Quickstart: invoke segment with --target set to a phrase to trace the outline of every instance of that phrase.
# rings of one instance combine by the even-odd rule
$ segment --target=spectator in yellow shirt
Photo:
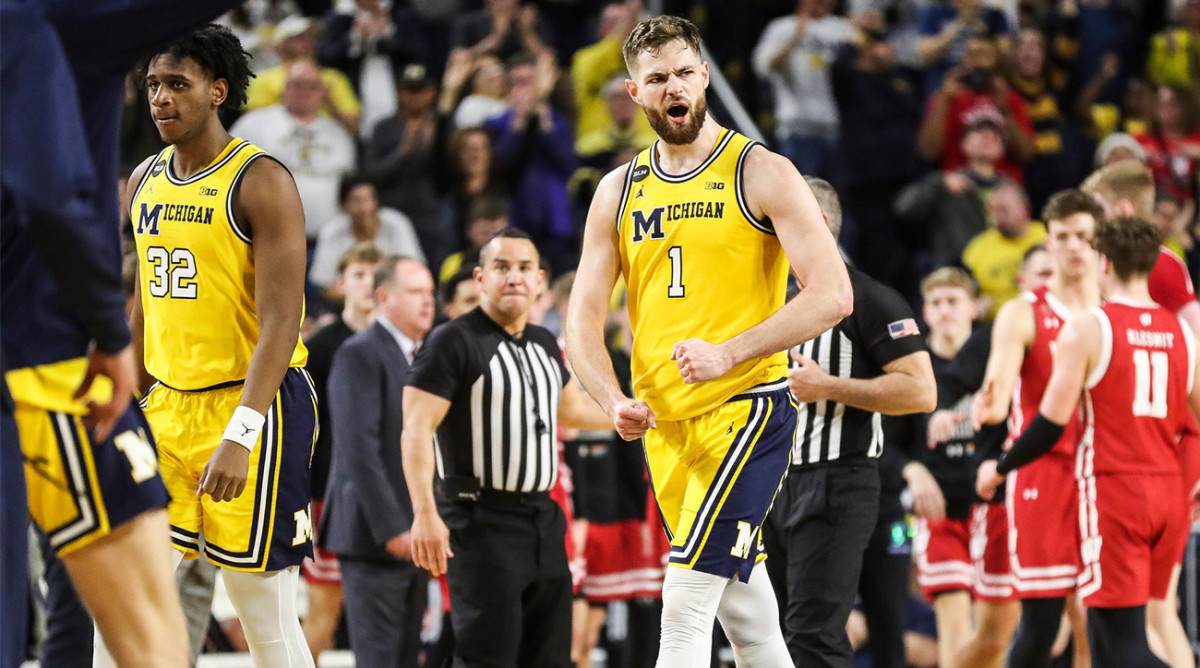
[[[297,15],[292,15],[282,20],[276,27],[273,36],[281,64],[257,73],[247,91],[247,102],[243,110],[248,111],[279,104],[286,82],[288,70],[295,62],[315,59],[317,25],[312,19]],[[361,105],[348,78],[338,69],[322,67],[319,73],[327,91],[320,109],[320,114],[332,117],[345,127],[352,136],[358,136]]]
[[[988,229],[975,236],[965,247],[962,257],[963,264],[973,273],[980,286],[980,306],[986,320],[993,319],[1000,306],[1020,293],[1017,280],[1020,273],[1023,259],[1028,249],[1044,241],[1047,233],[1042,223],[1030,220],[1028,199],[1020,185],[1010,182],[1006,182],[993,190],[987,200],[991,223]]]
[[[579,141],[591,133],[607,130],[612,121],[604,93],[605,85],[615,76],[627,74],[621,51],[624,41],[641,18],[642,7],[640,2],[613,2],[604,7],[600,18],[599,27],[600,41],[577,51],[572,59],[571,70],[578,112],[576,127],[576,136]],[[643,114],[637,114],[633,123],[639,132],[647,132],[651,129]],[[584,149],[583,145],[577,145],[577,151],[582,154]]]
[[[1181,25],[1169,27],[1151,38],[1147,67],[1148,75],[1154,84],[1160,86],[1169,86],[1200,87],[1200,0],[1187,0],[1181,10]]]

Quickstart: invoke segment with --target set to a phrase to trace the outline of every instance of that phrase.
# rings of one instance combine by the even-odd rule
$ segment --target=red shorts
[[[660,524],[651,524],[644,520],[627,520],[609,523],[589,523],[585,551],[588,571],[583,581],[582,592],[591,604],[620,600],[629,600],[639,597],[661,597],[665,568],[670,550],[670,545]]]
[[[914,547],[917,560],[918,582],[927,600],[931,602],[937,594],[955,591],[971,591],[974,583],[974,566],[972,562],[970,548],[970,519],[947,518],[934,522],[919,518],[917,522],[917,532]]]
[[[1008,520],[1006,507],[999,503],[978,503],[972,509],[970,552],[975,571],[974,596],[976,600],[997,602],[1015,600],[1008,549]]]
[[[1007,521],[1006,510],[1002,504],[975,504],[968,519],[947,518],[937,522],[918,519],[915,549],[917,559],[918,581],[927,600],[931,602],[938,594],[955,591],[969,591],[977,601],[1005,601],[1014,599],[1007,547]]]
[[[342,580],[339,563],[335,554],[321,548],[317,547],[317,532],[323,512],[323,500],[313,499],[311,505],[313,536],[313,557],[304,559],[301,570],[308,583],[318,585],[340,585]]]
[[[1080,510],[1080,522],[1085,528],[1082,551],[1084,566],[1080,587],[1086,605],[1091,607],[1114,608],[1144,605],[1151,598],[1165,599],[1173,570],[1185,548],[1189,521],[1189,511],[1180,476],[1166,475],[1121,474],[1095,476],[1084,480],[1086,496]]]
[[[1007,481],[1007,505],[1009,529],[1008,544],[1013,585],[1017,598],[1043,598],[1064,596],[1075,589],[1081,566],[1079,547],[1079,492],[1073,461],[1050,455],[1009,474]]]

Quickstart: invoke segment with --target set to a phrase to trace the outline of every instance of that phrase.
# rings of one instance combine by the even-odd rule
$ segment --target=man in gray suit
[[[347,340],[334,356],[328,383],[329,408],[333,432],[332,460],[320,533],[320,546],[337,554],[341,563],[347,625],[357,665],[384,668],[416,667],[427,582],[425,571],[412,564],[409,532],[413,515],[401,460],[402,394],[416,345],[431,327],[435,310],[433,278],[424,264],[410,258],[390,257],[378,265],[374,279],[377,318],[372,325]]]

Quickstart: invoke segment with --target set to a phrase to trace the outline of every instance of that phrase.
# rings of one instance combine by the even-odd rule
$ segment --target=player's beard
[[[647,107],[643,109],[652,128],[665,143],[675,145],[684,145],[692,143],[697,138],[706,118],[707,108],[706,98],[702,94],[689,109],[689,119],[681,125],[673,123],[668,116],[665,110],[652,110]]]

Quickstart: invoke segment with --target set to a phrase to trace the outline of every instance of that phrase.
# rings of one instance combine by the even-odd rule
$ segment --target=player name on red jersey
[[[1174,334],[1169,332],[1138,330],[1130,329],[1126,330],[1128,343],[1131,345],[1146,348],[1164,348],[1169,349],[1174,347]]]

